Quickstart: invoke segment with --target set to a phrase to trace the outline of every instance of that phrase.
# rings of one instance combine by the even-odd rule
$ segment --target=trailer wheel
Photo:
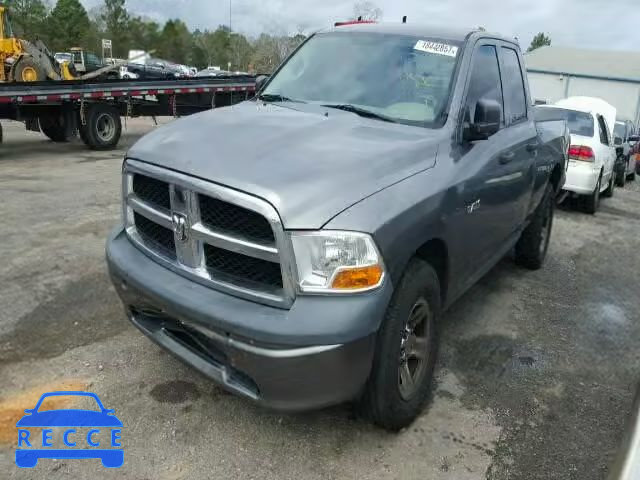
[[[18,82],[30,82],[46,80],[46,75],[41,65],[31,57],[27,56],[23,56],[14,68],[13,78]]]
[[[85,114],[85,126],[80,122],[79,129],[81,138],[87,146],[95,150],[106,150],[115,147],[120,138],[122,126],[119,112],[116,108],[110,105],[97,103],[88,107]]]
[[[61,117],[39,117],[40,130],[51,140],[54,142],[68,142],[71,138],[70,132]]]

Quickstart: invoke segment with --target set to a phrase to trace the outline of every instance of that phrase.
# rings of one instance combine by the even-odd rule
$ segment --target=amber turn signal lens
[[[338,272],[334,278],[331,287],[335,289],[361,289],[377,285],[382,277],[383,271],[381,265],[371,265],[373,266],[359,267],[346,269]]]

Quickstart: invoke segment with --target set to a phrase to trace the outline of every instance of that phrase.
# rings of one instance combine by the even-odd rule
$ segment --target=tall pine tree
[[[84,48],[89,33],[90,25],[89,18],[86,11],[79,0],[58,0],[47,21],[49,46],[52,51],[66,51],[71,47],[79,46]]]

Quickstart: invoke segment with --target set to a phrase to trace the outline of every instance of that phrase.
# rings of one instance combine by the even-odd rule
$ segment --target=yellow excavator
[[[67,62],[58,63],[51,52],[41,40],[32,42],[14,37],[9,12],[6,6],[0,5],[0,64],[5,68],[0,68],[0,82],[28,82],[50,80],[67,80],[95,78],[108,72],[119,68],[119,64],[113,64],[83,75],[79,76]]]
[[[0,6],[0,61],[5,68],[0,68],[0,82],[25,82],[40,81],[48,79],[55,80],[68,80],[76,78],[69,70],[68,65],[58,63],[42,41],[38,40],[34,43],[14,37],[9,12],[6,6]]]

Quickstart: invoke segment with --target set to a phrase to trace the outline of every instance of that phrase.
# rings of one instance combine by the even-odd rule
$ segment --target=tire
[[[515,261],[519,265],[532,270],[536,270],[541,268],[545,260],[548,249],[553,222],[555,206],[555,192],[552,185],[548,184],[543,197],[535,212],[529,224],[522,233],[515,247]]]
[[[601,194],[605,197],[609,198],[613,196],[614,192],[615,186],[618,182],[618,177],[622,177],[622,187],[624,187],[624,181],[625,175],[617,173],[613,170],[608,184],[606,190]]]
[[[624,167],[623,165],[622,168],[619,168],[619,172],[617,172],[616,177],[616,186],[623,188],[625,186],[626,180],[626,162]]]
[[[120,138],[122,128],[120,115],[117,109],[111,105],[99,103],[91,104],[86,110],[85,115],[85,125],[79,124],[80,137],[86,145],[95,150],[106,150],[114,148],[117,144]]]
[[[636,173],[635,170],[628,174],[627,180],[631,182],[635,181],[636,177]]]
[[[54,142],[67,142],[72,138],[61,117],[39,117],[40,130],[51,140]]]
[[[436,325],[441,312],[440,286],[436,272],[428,263],[419,259],[412,259],[408,266],[388,305],[382,325],[378,332],[372,370],[358,405],[362,414],[379,426],[388,430],[395,431],[407,426],[420,414],[429,397],[434,367],[437,355]],[[411,333],[410,320],[419,320]],[[402,380],[408,378],[404,372],[408,372],[412,382]],[[421,339],[418,344],[416,337]]]
[[[13,77],[15,82],[30,82],[47,80],[46,74],[41,65],[30,56],[24,56],[18,61],[13,70]]]
[[[600,188],[601,184],[602,176],[600,176],[595,187],[594,191],[591,195],[583,197],[583,204],[585,212],[591,214],[595,214],[599,206],[600,198]]]

